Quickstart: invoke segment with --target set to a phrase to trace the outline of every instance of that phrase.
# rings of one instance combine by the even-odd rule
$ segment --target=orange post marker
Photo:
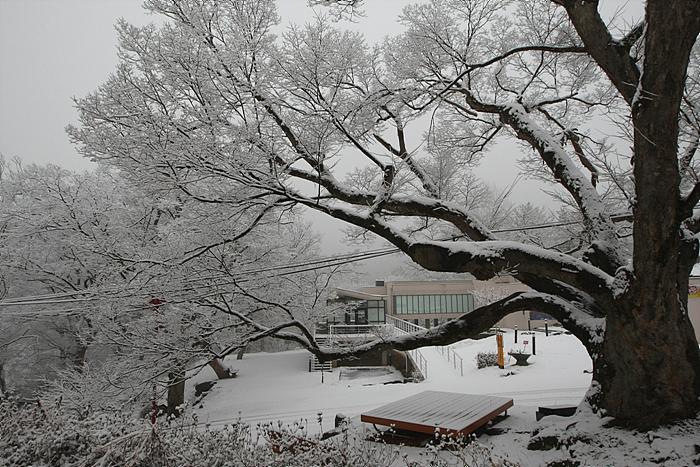
[[[504,369],[504,352],[503,335],[501,334],[497,334],[496,337],[498,349],[498,364],[499,368]]]

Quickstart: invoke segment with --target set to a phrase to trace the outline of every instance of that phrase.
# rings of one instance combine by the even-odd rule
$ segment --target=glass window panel
[[[378,322],[379,318],[379,308],[375,308],[371,307],[373,308],[368,308],[368,319],[370,323],[374,323]]]
[[[458,302],[458,312],[463,313],[466,311],[464,306],[464,302],[463,300],[464,296],[463,295],[459,295],[457,296]]]
[[[470,311],[474,310],[474,300],[473,295],[469,294],[468,296],[467,294],[468,304],[468,311]]]
[[[451,298],[450,303],[451,301],[451,312],[454,313],[459,313],[460,311],[458,306],[458,302],[457,295],[453,295],[449,298]]]
[[[446,296],[444,295],[440,295],[440,305],[439,310],[440,308],[440,313],[444,313],[446,309]]]

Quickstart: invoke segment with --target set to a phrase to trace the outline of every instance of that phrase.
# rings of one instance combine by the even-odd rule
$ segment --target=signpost
[[[496,335],[496,336],[498,351],[498,364],[499,368],[504,369],[504,350],[503,335],[504,334],[500,333]]]

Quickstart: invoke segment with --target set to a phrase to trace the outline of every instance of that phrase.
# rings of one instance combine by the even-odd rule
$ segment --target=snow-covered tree
[[[698,33],[700,29],[700,4],[696,0],[646,1],[646,15],[637,25],[616,29],[602,20],[596,0],[540,0],[437,0],[407,7],[401,17],[406,32],[371,49],[357,33],[337,29],[322,18],[310,25],[289,27],[278,39],[271,32],[278,23],[273,1],[264,0],[148,0],[145,6],[168,19],[162,27],[119,24],[121,65],[98,91],[77,102],[82,124],[69,132],[85,156],[118,166],[132,177],[172,187],[208,206],[230,204],[256,212],[271,204],[302,205],[362,228],[392,243],[422,267],[430,270],[470,273],[482,281],[506,272],[529,286],[532,292],[514,294],[426,333],[365,346],[408,348],[453,342],[479,333],[509,313],[531,308],[552,314],[586,345],[595,367],[587,403],[628,425],[646,427],[697,414],[700,391],[700,352],[686,311],[688,276],[698,254],[696,206],[700,197],[695,156],[698,143]],[[570,249],[543,241],[536,244],[506,241],[475,215],[470,168],[484,157],[497,157],[505,164],[515,163],[512,147],[491,149],[496,140],[513,139],[525,147],[524,173],[560,187],[557,196],[574,210],[580,228]],[[607,116],[625,130],[619,139],[603,141],[593,127]],[[321,349],[307,337],[298,338],[322,358],[335,358],[343,353]],[[430,125],[422,141],[415,141],[427,121]]]
[[[27,396],[38,387],[21,383],[54,378],[54,370],[59,371],[53,392],[62,392],[66,404],[73,399],[78,410],[118,407],[127,402],[152,397],[151,384],[158,381],[157,393],[168,389],[171,412],[182,403],[185,370],[209,363],[221,379],[234,375],[221,359],[237,348],[275,333],[268,328],[289,328],[289,321],[298,322],[297,329],[307,329],[325,312],[330,279],[336,270],[310,268],[308,263],[318,255],[318,239],[304,223],[292,222],[293,214],[265,209],[252,215],[226,206],[207,207],[188,199],[180,200],[166,191],[147,192],[110,170],[78,174],[52,166],[19,166],[5,169],[0,183],[0,240],[0,274],[3,286],[0,307],[0,358],[4,391],[7,373],[13,389],[24,389]],[[298,268],[279,269],[279,262],[300,264]],[[89,367],[84,366],[89,348],[93,348]]]

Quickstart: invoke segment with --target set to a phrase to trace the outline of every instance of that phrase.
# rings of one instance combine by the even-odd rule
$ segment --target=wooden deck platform
[[[426,391],[377,408],[361,415],[361,421],[415,432],[461,437],[472,432],[504,412],[513,405],[513,400],[509,398],[490,396],[464,394],[435,391]]]

